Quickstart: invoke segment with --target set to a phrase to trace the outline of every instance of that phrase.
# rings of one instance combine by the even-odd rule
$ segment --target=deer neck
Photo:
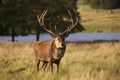
[[[51,47],[51,54],[53,59],[57,60],[61,59],[64,55],[66,48],[66,44],[64,48],[57,48],[55,42],[56,41],[53,41]]]

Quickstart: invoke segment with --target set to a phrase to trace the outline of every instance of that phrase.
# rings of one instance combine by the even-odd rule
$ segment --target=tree
[[[3,5],[1,9],[0,10],[0,34],[7,34],[12,36],[12,41],[14,41],[15,35],[17,35],[22,34],[22,35],[31,33],[32,32],[36,32],[36,40],[39,40],[39,34],[42,32],[44,32],[44,30],[40,28],[37,19],[37,14],[41,14],[43,10],[48,9],[48,13],[46,17],[45,23],[47,26],[48,29],[49,27],[50,23],[53,29],[56,24],[57,28],[57,31],[60,32],[64,32],[62,31],[66,29],[66,27],[70,25],[70,22],[68,16],[67,9],[73,10],[72,9],[74,8],[77,12],[76,3],[77,0],[2,0]],[[78,31],[84,30],[80,23],[78,23],[77,28],[73,30],[73,32]],[[76,16],[79,16],[79,14],[78,12]]]
[[[116,0],[116,5],[115,3],[114,8],[120,8],[120,0]]]
[[[119,0],[90,0],[90,3],[93,8],[98,9],[106,9],[104,10],[109,9],[111,10],[111,13],[113,13],[112,9],[120,8],[120,6],[118,5],[120,2]]]
[[[68,16],[67,9],[68,9],[72,10],[74,7],[75,11],[77,8],[76,3],[75,1],[77,0],[70,0],[72,1],[68,0],[43,0],[41,1],[37,0],[35,1],[31,1],[31,4],[30,4],[33,10],[36,15],[33,15],[33,18],[34,16],[37,20],[36,16],[37,14],[41,14],[43,10],[48,9],[48,14],[46,16],[45,23],[47,26],[48,29],[49,27],[50,23],[52,28],[54,31],[54,26],[58,27],[56,28],[57,30],[55,31],[59,32],[63,32],[63,30],[64,30],[70,25],[70,21],[68,20]],[[37,22],[39,21],[36,22],[35,18],[34,20],[35,22],[33,23],[37,23],[37,24],[34,24],[35,29],[37,34],[36,37],[37,37],[36,40],[39,40],[39,36],[40,30],[41,32],[45,31],[43,29],[41,30],[39,26]],[[77,31],[81,31],[83,30],[83,26],[82,28],[81,24],[76,25],[78,26],[77,29],[74,29],[73,32]],[[78,14],[75,16],[79,16],[79,12]]]
[[[111,13],[113,13],[112,8],[113,10],[115,3],[116,5],[116,0],[100,0],[101,5],[102,9],[110,9]]]
[[[3,7],[0,12],[0,15],[1,19],[0,20],[0,24],[2,28],[2,29],[6,30],[3,32],[8,32],[8,34],[10,34],[12,38],[13,43],[15,40],[15,35],[18,35],[22,29],[21,27],[25,27],[23,25],[27,24],[27,16],[26,18],[28,11],[27,13],[28,9],[28,2],[24,0],[2,0],[3,6]]]

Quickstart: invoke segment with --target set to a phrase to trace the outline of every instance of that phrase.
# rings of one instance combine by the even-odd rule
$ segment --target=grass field
[[[78,9],[78,10],[80,13],[81,19],[81,23],[85,29],[84,32],[120,32],[120,9],[115,9],[113,10],[113,14],[110,13],[110,10],[99,10],[96,12],[97,11],[92,9],[90,10],[82,10]]]
[[[52,75],[50,71],[50,67],[48,64],[48,66],[45,72],[44,73],[41,69],[39,72],[36,72],[36,68],[33,51],[33,44],[35,43],[29,42],[12,43],[10,42],[0,42],[0,80],[120,80],[120,42],[103,42],[85,43],[67,43],[67,49],[65,55],[61,61],[60,68],[60,73],[58,74],[57,75],[54,69],[54,74]],[[56,70],[55,64],[54,67]]]

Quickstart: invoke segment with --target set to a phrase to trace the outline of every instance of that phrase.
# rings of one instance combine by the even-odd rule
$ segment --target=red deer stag
[[[70,27],[69,27],[61,34],[56,33],[51,30],[47,29],[45,24],[44,23],[44,18],[46,14],[48,11],[49,10],[44,10],[41,15],[42,16],[37,15],[37,16],[40,26],[41,27],[46,31],[51,34],[54,38],[54,40],[52,41],[41,41],[41,42],[39,41],[35,43],[34,47],[35,55],[37,66],[37,71],[39,70],[39,66],[40,62],[43,62],[42,68],[45,70],[48,63],[50,63],[51,69],[52,74],[53,72],[53,63],[57,65],[57,74],[59,71],[59,67],[60,61],[64,55],[66,48],[65,38],[69,36],[70,31],[77,25],[78,21],[78,17],[75,16],[73,20],[73,17],[70,11],[68,10],[67,10],[69,14],[72,21],[72,23]],[[75,14],[75,9],[74,12]]]

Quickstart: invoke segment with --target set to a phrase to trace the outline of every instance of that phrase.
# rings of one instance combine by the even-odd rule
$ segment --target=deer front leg
[[[54,62],[50,61],[51,71],[53,75],[53,63]]]
[[[40,60],[36,60],[37,67],[37,71],[39,71],[39,68]]]
[[[59,60],[56,62],[55,63],[57,66],[57,73],[59,73],[59,68],[60,60]]]
[[[59,73],[59,63],[55,65],[57,65],[57,73]]]

